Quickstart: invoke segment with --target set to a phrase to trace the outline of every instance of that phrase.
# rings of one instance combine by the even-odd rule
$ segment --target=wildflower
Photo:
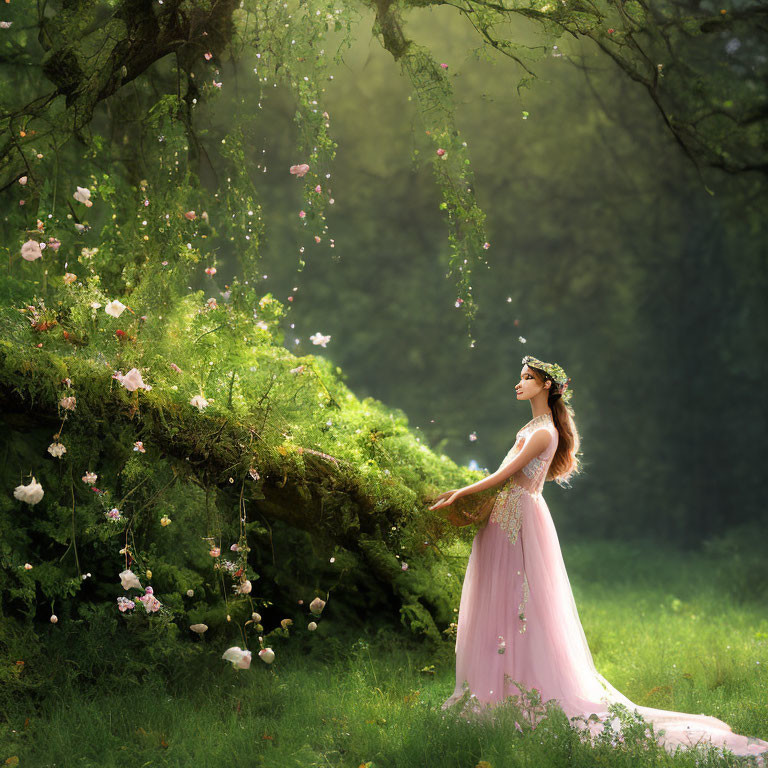
[[[58,442],[55,442],[48,446],[48,451],[53,457],[60,458],[66,451],[66,447],[62,444]]]
[[[306,212],[303,210],[301,210],[298,215],[302,219],[306,217]]]
[[[125,590],[132,588],[142,589],[142,587],[138,578],[130,569],[128,569],[121,572],[119,576],[122,585]]]
[[[33,261],[42,257],[42,253],[39,242],[32,240],[28,240],[21,246],[21,254],[22,258],[28,261]]]
[[[212,58],[213,54],[209,52],[207,52],[204,54],[204,58],[208,61]]]
[[[120,512],[117,508],[113,508],[105,513],[106,517],[111,521],[116,522],[122,519],[122,516]]]
[[[186,596],[189,597],[193,597],[194,595],[194,590],[192,589],[190,589],[186,591]]]
[[[188,220],[192,221],[196,219],[196,213],[193,209],[184,213],[184,217]]]
[[[401,566],[401,570],[404,571],[408,570],[409,565],[405,562],[402,562]]]
[[[180,367],[174,363],[170,363],[170,365],[171,369],[178,373],[182,373],[182,369],[180,369]]]
[[[146,613],[149,613],[158,611],[162,605],[151,593],[147,593],[137,599],[144,604]],[[147,589],[152,589],[148,587]]]
[[[68,285],[72,283],[77,280],[77,275],[73,273],[66,272],[63,277],[63,282]]]
[[[76,404],[76,398],[73,396],[68,396],[62,398],[59,402],[60,407],[66,410],[75,410]]]
[[[441,68],[446,69],[448,68],[448,64],[446,63],[442,63],[440,64]]]
[[[208,627],[207,625],[202,623],[197,623],[199,624],[194,624],[189,627],[192,631],[197,633],[201,635],[207,631]]]
[[[205,273],[210,276],[211,276],[215,275],[217,271],[216,267],[210,266],[212,267],[208,267],[205,269]]]
[[[331,335],[324,335],[317,331],[310,339],[313,344],[321,346],[325,348],[327,344],[331,339]]]
[[[235,592],[238,594],[249,594],[252,590],[252,585],[249,579],[244,581],[235,587]]]
[[[143,445],[143,441],[135,441],[133,450],[138,452],[145,453],[146,451]]]
[[[313,621],[308,624],[308,627],[307,627],[309,631],[315,631],[317,628],[317,623]]]
[[[58,617],[54,614],[52,614],[50,618],[50,622],[54,624],[56,624],[58,621]]]
[[[298,177],[302,177],[309,171],[310,167],[308,164],[298,164],[290,167],[290,173]]]
[[[446,153],[446,151],[444,149],[440,148],[436,150],[436,154],[440,157],[443,157]]]
[[[519,342],[524,344],[525,342],[526,344],[527,340],[525,337],[520,336],[519,338]]]
[[[315,614],[320,614],[326,604],[326,602],[317,596],[310,604],[310,611]]]
[[[54,237],[49,237],[47,245],[48,248],[55,252],[59,249],[61,245],[61,241]],[[66,274],[65,277],[66,279]]]
[[[209,551],[209,555],[214,558],[218,558],[220,555],[220,548],[218,547],[212,547]]]
[[[151,390],[151,386],[144,383],[141,374],[138,369],[133,368],[124,375],[119,371],[112,377],[118,380],[128,391],[134,391],[139,388],[143,388],[148,391]]]
[[[29,563],[25,563],[24,568],[26,570],[30,570],[34,567]]]
[[[314,190],[314,191],[319,194],[322,190],[321,185],[317,184]]]
[[[201,412],[209,404],[207,400],[201,395],[196,395],[189,401],[191,405],[197,407]]]
[[[122,596],[117,598],[118,607],[121,612],[125,612],[135,607],[134,601]]]
[[[469,440],[473,442],[477,440],[477,437],[476,432],[474,432],[469,435]]]
[[[234,668],[247,669],[250,667],[251,659],[251,651],[242,649],[238,647],[231,647],[226,650],[222,656],[222,659],[232,662]]]
[[[297,367],[290,370],[290,373],[295,374],[301,373],[305,370],[305,366],[301,365]]]
[[[256,612],[252,612],[252,621],[255,623],[259,623],[261,620],[261,615]]]
[[[275,657],[274,651],[270,648],[265,648],[260,650],[258,654],[261,659],[266,663],[270,664],[274,661]]]
[[[209,309],[215,309],[218,307],[216,298],[214,297],[210,297],[206,302],[206,307]]]
[[[292,619],[288,618],[284,618],[280,623],[282,628],[287,630],[289,626],[291,626],[293,623]]]
[[[89,471],[87,471],[81,479],[85,484],[91,485],[97,481],[98,475]]]
[[[316,243],[320,243],[321,242],[321,238],[317,235],[316,236],[315,234],[314,239]]]
[[[86,207],[91,207],[93,204],[90,198],[90,189],[77,186],[76,191],[73,196],[77,201],[82,203],[86,205]]]
[[[238,544],[237,543],[233,543],[230,547],[230,550],[236,552],[240,549]]]
[[[484,242],[483,247],[486,250],[490,248],[490,243],[488,242]]]
[[[161,526],[165,527],[171,524],[172,520],[166,515],[165,515],[160,519]]]
[[[18,179],[19,184],[23,186],[27,184],[28,178],[27,176],[23,176]],[[12,22],[0,22],[0,26],[4,28],[8,28]]]
[[[105,312],[113,317],[118,318],[123,312],[126,308],[126,305],[122,304],[119,300],[115,299],[109,303],[105,306]]]

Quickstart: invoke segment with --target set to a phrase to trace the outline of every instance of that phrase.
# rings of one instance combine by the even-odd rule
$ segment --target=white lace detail
[[[543,460],[538,457],[534,457],[526,466],[522,468],[523,473],[530,479],[534,478],[544,464],[544,460]]]

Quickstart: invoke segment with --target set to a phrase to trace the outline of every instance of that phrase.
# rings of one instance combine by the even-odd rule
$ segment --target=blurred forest
[[[318,328],[333,338],[324,354],[342,367],[352,390],[402,408],[429,442],[458,461],[494,470],[529,417],[528,404],[517,406],[514,391],[524,353],[561,363],[573,380],[573,405],[581,434],[585,472],[566,490],[548,485],[547,500],[564,535],[650,537],[688,547],[739,524],[766,521],[761,472],[752,458],[764,454],[766,410],[762,389],[768,370],[763,351],[768,343],[768,201],[765,174],[704,171],[707,185],[671,135],[645,89],[625,76],[591,40],[565,40],[535,68],[541,80],[517,93],[512,61],[471,54],[477,42],[474,30],[449,7],[421,9],[409,15],[409,31],[447,64],[455,91],[456,123],[470,147],[479,206],[488,213],[489,268],[476,271],[472,282],[479,307],[473,348],[468,346],[452,283],[444,278],[447,252],[438,191],[419,159],[428,148],[410,90],[388,52],[361,33],[328,85],[326,101],[338,150],[333,169],[335,204],[328,219],[336,249],[313,256],[298,279],[293,273],[300,245],[293,212],[301,203],[292,180],[279,170],[293,162],[292,100],[285,91],[266,101],[262,148],[272,180],[263,204],[271,222],[264,244],[264,271],[283,296],[299,284],[293,317],[300,350]],[[728,33],[709,41],[713,67],[727,62]]]

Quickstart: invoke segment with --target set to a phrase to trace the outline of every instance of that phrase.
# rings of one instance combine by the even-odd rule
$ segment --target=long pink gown
[[[442,704],[442,710],[454,705],[468,689],[472,711],[487,711],[508,696],[521,694],[514,681],[529,689],[538,688],[543,702],[555,698],[569,718],[597,715],[604,724],[609,719],[608,704],[619,703],[640,714],[646,722],[652,723],[661,743],[671,753],[679,746],[712,745],[729,750],[738,755],[768,755],[768,742],[733,733],[724,721],[704,715],[688,714],[635,705],[611,685],[596,670],[578,614],[551,516],[541,491],[560,437],[550,414],[534,417],[518,432],[516,442],[500,466],[510,462],[536,430],[545,429],[550,433],[550,443],[544,451],[504,482],[486,525],[476,531],[462,588],[456,640],[456,686],[453,694]]]

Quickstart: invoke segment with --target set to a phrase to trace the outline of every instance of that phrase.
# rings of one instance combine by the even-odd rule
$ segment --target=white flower
[[[131,600],[120,595],[117,599],[118,607],[121,612],[125,612],[135,607],[135,603]]]
[[[201,395],[196,395],[188,402],[192,405],[196,407],[201,411],[208,405],[208,401]]]
[[[97,309],[101,307],[102,306],[99,302],[95,301],[94,301],[90,303],[90,307],[93,309]]]
[[[270,648],[265,648],[260,650],[258,654],[261,659],[266,663],[270,664],[274,661],[275,657],[274,651]]]
[[[317,596],[310,604],[310,611],[314,614],[320,614],[325,606],[326,602]]]
[[[29,570],[33,569],[33,566],[29,563],[25,563],[25,565],[23,566],[25,570]]]
[[[40,245],[36,240],[28,240],[21,246],[21,254],[22,258],[28,261],[33,261],[42,257]]]
[[[58,621],[58,617],[54,614],[52,614],[50,618],[50,622],[54,624],[56,624]]]
[[[58,442],[55,442],[48,446],[48,451],[53,457],[60,458],[66,451],[66,447],[62,444]]]
[[[202,623],[197,623],[199,624],[194,624],[189,627],[192,631],[199,634],[203,634],[207,631],[208,627],[207,625]]]
[[[317,628],[317,623],[313,621],[308,624],[308,630],[311,631],[315,631]]]
[[[98,475],[89,471],[87,471],[81,479],[85,483],[91,485],[97,481]]]
[[[231,647],[226,650],[222,656],[222,659],[232,662],[233,666],[237,668],[246,669],[250,668],[251,658],[251,651],[242,649],[238,647]]]
[[[61,399],[59,402],[60,407],[66,410],[75,410],[76,404],[76,398],[73,396],[69,396]]]
[[[152,594],[145,594],[137,599],[142,602],[145,608],[146,613],[149,613],[158,611],[162,605]]]
[[[126,308],[126,305],[122,304],[119,300],[115,299],[107,304],[105,307],[105,312],[113,317],[118,318],[123,312]]]
[[[77,201],[82,203],[89,207],[93,205],[92,201],[90,199],[90,189],[77,186],[76,191],[73,196]]]
[[[235,591],[238,594],[249,594],[252,590],[252,585],[250,581],[251,580],[247,580],[242,583],[236,586]]]
[[[315,345],[319,345],[325,348],[328,342],[332,337],[329,335],[322,335],[319,331],[309,338]]]
[[[43,498],[44,492],[40,483],[37,482],[34,475],[28,485],[20,485],[15,488],[14,493],[15,498],[31,505],[38,503]]]
[[[259,623],[261,620],[261,616],[257,612],[253,612],[252,615],[252,619],[255,623]]]
[[[121,572],[119,576],[122,585],[125,590],[132,588],[142,589],[139,579],[130,569],[128,569]]]
[[[144,383],[140,372],[135,368],[133,368],[126,374],[119,373],[113,377],[117,379],[124,387],[130,391],[134,391],[139,388],[143,388],[148,391],[151,390],[151,386]]]

